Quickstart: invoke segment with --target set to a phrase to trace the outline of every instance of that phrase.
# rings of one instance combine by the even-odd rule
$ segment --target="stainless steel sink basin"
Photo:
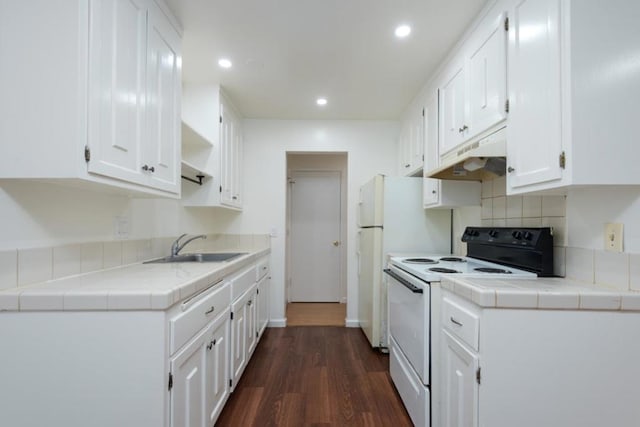
[[[228,261],[239,256],[247,254],[240,251],[240,253],[195,253],[173,256],[169,256],[154,260],[144,262],[144,264],[151,263],[168,263],[191,262],[221,262]]]

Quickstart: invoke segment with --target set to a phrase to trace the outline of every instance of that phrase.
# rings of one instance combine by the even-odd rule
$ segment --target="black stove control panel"
[[[553,242],[552,229],[548,227],[537,228],[517,227],[466,227],[461,240],[467,243],[467,256],[512,267],[534,272],[540,276],[553,276]]]
[[[463,242],[480,244],[509,245],[520,247],[537,247],[541,240],[552,239],[552,235],[551,228],[522,228],[500,227],[467,227],[461,238]]]

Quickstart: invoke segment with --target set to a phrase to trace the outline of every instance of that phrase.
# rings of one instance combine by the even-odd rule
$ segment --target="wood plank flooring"
[[[336,303],[288,303],[286,308],[287,326],[344,326],[346,317],[346,304]]]
[[[367,340],[359,328],[329,327],[289,327],[267,329],[239,383],[220,416],[216,426],[314,426],[391,426],[395,427],[412,426],[411,422],[391,381],[388,371],[388,356],[371,349]]]

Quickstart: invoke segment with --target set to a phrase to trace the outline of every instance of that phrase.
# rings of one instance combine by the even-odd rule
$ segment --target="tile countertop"
[[[561,278],[510,279],[454,278],[447,277],[442,280],[441,287],[471,301],[480,306],[490,308],[548,309],[587,310],[601,310],[640,311],[640,293],[586,284]]]
[[[269,253],[270,249],[266,248],[261,250],[239,251],[247,254],[226,262],[204,262],[135,264],[43,282],[37,284],[0,291],[0,311],[34,311],[39,310],[56,311],[93,310],[164,310],[218,281],[230,274],[254,262],[261,257]]]

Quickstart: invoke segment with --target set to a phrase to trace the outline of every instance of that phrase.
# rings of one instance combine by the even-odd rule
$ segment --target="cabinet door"
[[[478,357],[468,350],[447,332],[442,329],[443,349],[441,374],[442,382],[442,427],[478,427],[478,384],[476,380],[476,374],[478,367]]]
[[[241,297],[233,303],[231,309],[233,316],[231,323],[232,335],[231,345],[232,347],[231,353],[232,381],[232,390],[237,383],[247,363],[248,353],[247,345],[248,341],[247,334],[247,320],[248,297]]]
[[[410,171],[411,167],[411,140],[410,142],[411,134],[411,126],[409,120],[405,119],[401,125],[401,130],[399,139],[398,144],[398,148],[399,174],[403,176],[408,175]]]
[[[220,169],[221,203],[228,206],[235,207],[241,207],[240,191],[239,193],[241,175],[240,164],[242,152],[242,137],[241,133],[240,120],[227,101],[223,97],[220,106],[221,117],[220,132]]]
[[[482,132],[505,119],[506,115],[505,103],[506,99],[506,53],[507,45],[505,24],[506,14],[502,13],[496,17],[492,17],[490,21],[482,23],[473,39],[468,64],[469,94],[468,98],[469,108],[469,125],[471,134],[477,134]]]
[[[230,335],[230,325],[229,310],[227,309],[213,322],[209,336],[209,341],[207,345],[206,360],[206,373],[207,377],[205,401],[206,403],[207,425],[210,426],[214,425],[228,398],[230,392],[229,383]]]
[[[206,328],[196,337],[194,341],[174,356],[170,362],[170,368],[173,378],[173,385],[171,389],[170,399],[171,427],[205,427],[204,397],[206,392],[206,368],[207,346],[210,342],[211,326]]]
[[[460,60],[457,65],[449,75],[445,82],[440,89],[440,137],[439,141],[440,155],[445,154],[466,139],[470,128],[466,122],[466,85],[464,63]]]
[[[424,171],[426,172],[434,169],[439,166],[439,152],[438,139],[439,135],[438,128],[438,91],[436,91],[425,103],[423,119],[424,125],[424,147],[423,151],[424,155]]]
[[[146,113],[148,137],[147,137],[144,161],[149,167],[153,167],[153,172],[149,174],[151,186],[168,191],[177,192],[179,187],[180,119],[180,94],[181,76],[179,63],[180,59],[180,37],[154,3],[149,13],[148,38],[147,91]]]
[[[258,337],[260,337],[263,333],[268,324],[269,319],[270,315],[269,298],[270,281],[270,277],[267,275],[262,278],[258,284],[258,300],[257,313],[258,311],[257,319],[257,323]]]
[[[247,303],[247,319],[246,323],[247,329],[246,333],[247,343],[247,352],[250,356],[255,349],[257,342],[257,338],[258,334],[257,329],[257,292],[254,287],[254,290],[251,297]]]
[[[148,183],[148,173],[141,170],[143,163],[143,142],[146,136],[144,123],[146,80],[146,72],[147,2],[142,0],[92,0],[90,4],[89,47],[89,92],[88,145],[91,150],[91,160],[87,163],[89,172],[140,184]]]
[[[509,122],[507,129],[507,154],[508,164],[507,187],[512,190],[532,184],[561,179],[562,173],[558,158],[562,150],[562,137],[560,34],[560,0],[519,0],[510,15],[509,42],[509,99],[510,103]]]
[[[422,168],[424,161],[424,134],[425,130],[424,125],[424,117],[425,111],[421,104],[420,106],[415,109],[412,118],[412,129],[411,154],[411,168],[413,172]]]
[[[423,178],[423,203],[424,207],[427,207],[439,204],[440,199],[440,185],[441,181],[438,179],[428,178]]]

